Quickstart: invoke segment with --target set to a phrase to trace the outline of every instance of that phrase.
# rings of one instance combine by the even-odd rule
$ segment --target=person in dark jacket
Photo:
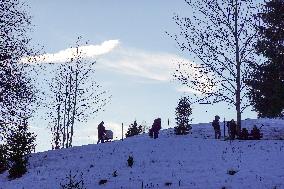
[[[251,131],[251,136],[252,136],[254,140],[260,140],[261,136],[260,135],[260,130],[256,127],[258,126],[254,125],[252,130]]]
[[[156,118],[158,119],[155,119],[151,129],[151,132],[153,132],[154,139],[158,138],[159,131],[161,128],[161,118]]]
[[[236,135],[236,130],[237,126],[235,121],[234,120],[233,118],[229,123],[229,129],[228,127],[229,131],[230,140],[234,140]]]
[[[104,143],[104,138],[106,131],[104,126],[104,122],[102,121],[98,126],[98,140],[97,145],[101,140],[101,143]]]
[[[241,134],[240,135],[240,139],[244,140],[248,140],[248,136],[249,134],[247,129],[246,128],[242,128]]]
[[[213,119],[212,125],[214,129],[215,135],[215,139],[220,139],[221,133],[221,131],[219,121],[220,117],[217,115],[216,114],[214,121]]]
[[[230,135],[230,121],[227,121],[226,125],[228,134],[229,137]]]

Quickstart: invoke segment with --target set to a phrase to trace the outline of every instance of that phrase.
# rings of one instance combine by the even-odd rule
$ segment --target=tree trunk
[[[66,82],[67,84],[67,75],[65,78],[65,86],[66,84],[65,88],[65,92],[64,105],[64,111],[63,126],[63,137],[62,146],[64,149],[65,145],[65,142],[67,137],[66,132],[67,128],[66,127],[66,114],[67,102],[67,98],[68,92]]]
[[[73,87],[72,82],[72,70],[70,67],[69,79],[69,83],[68,100],[67,117],[67,139],[66,148],[72,147],[72,143],[69,143],[73,141],[71,139],[70,141],[71,133],[71,128],[70,129],[69,131],[69,127],[71,127],[71,121],[71,116],[70,118],[72,104],[71,103],[71,95],[73,95],[72,90]]]
[[[74,132],[74,125],[76,113],[77,104],[77,100],[78,86],[78,78],[79,72],[80,71],[76,70],[75,77],[75,86],[74,93],[73,108],[71,125],[71,130],[70,141],[70,145],[72,145],[72,141]]]
[[[58,149],[60,148],[60,143],[59,145],[60,139],[59,141],[60,135],[60,122],[61,118],[60,114],[61,106],[60,99],[60,95],[59,95],[57,111],[57,126],[54,132],[55,132],[55,142],[54,140],[55,147],[53,148]]]
[[[239,50],[239,45],[238,28],[238,0],[235,0],[235,16],[234,14],[235,20],[235,25],[234,32],[236,51],[236,69],[237,73],[236,82],[237,87],[236,88],[236,105],[235,103],[237,114],[237,132],[239,135],[241,128],[241,101],[240,97],[241,89],[241,69],[240,71],[241,66]]]

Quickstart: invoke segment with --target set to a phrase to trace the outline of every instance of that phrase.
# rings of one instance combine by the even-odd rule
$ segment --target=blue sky
[[[165,31],[172,33],[178,30],[172,18],[175,12],[184,16],[192,14],[190,9],[183,0],[123,0],[119,1],[113,0],[86,0],[82,1],[76,0],[29,0],[30,12],[33,17],[34,30],[32,34],[33,43],[44,47],[44,52],[55,54],[74,45],[78,36],[82,36],[85,41],[100,48],[104,47],[104,42],[110,42],[106,52],[95,57],[97,61],[97,72],[96,79],[112,96],[111,103],[106,106],[104,112],[100,112],[94,119],[76,125],[74,145],[81,145],[96,142],[97,126],[104,119],[106,128],[114,131],[116,137],[120,138],[121,123],[127,126],[136,119],[140,123],[145,122],[150,127],[155,117],[162,117],[162,127],[167,128],[167,119],[170,119],[171,126],[174,126],[175,108],[181,96],[189,93],[177,83],[173,81],[171,76],[178,59],[191,60],[189,55],[178,50],[174,41],[166,35]],[[193,123],[206,122],[212,121],[214,115],[218,114],[223,118],[230,119],[235,118],[235,112],[224,104],[220,104],[212,106],[195,104],[193,108]],[[43,121],[38,117],[33,120],[32,127],[38,135],[38,146],[37,151],[43,151],[51,148],[50,142],[51,138],[48,127],[48,123]],[[243,119],[256,117],[255,113],[248,110],[243,115]]]

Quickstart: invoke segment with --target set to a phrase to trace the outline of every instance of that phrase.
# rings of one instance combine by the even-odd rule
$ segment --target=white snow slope
[[[6,172],[0,175],[0,189],[59,189],[61,184],[67,183],[66,177],[70,171],[72,175],[78,174],[74,179],[79,181],[81,178],[80,174],[83,173],[82,177],[84,181],[84,185],[86,189],[142,189],[142,183],[144,188],[162,189],[166,188],[179,189],[194,189],[196,188],[207,189],[253,188],[258,189],[284,189],[284,120],[276,120],[260,119],[256,120],[249,120],[243,121],[243,126],[251,128],[255,123],[259,126],[263,123],[262,132],[265,134],[263,140],[253,140],[243,141],[237,140],[231,141],[216,140],[212,138],[213,134],[211,123],[193,125],[192,135],[183,136],[177,136],[173,134],[173,129],[162,130],[158,139],[150,139],[147,134],[128,138],[123,141],[117,141],[95,145],[89,145],[33,154],[31,158],[27,173],[21,178],[9,181],[7,178],[8,173]],[[127,163],[128,156],[133,156],[134,162],[132,169]],[[98,185],[101,179],[107,179],[106,184]],[[227,174],[230,170],[237,172],[233,175]],[[115,170],[117,174],[116,178],[112,175]]]

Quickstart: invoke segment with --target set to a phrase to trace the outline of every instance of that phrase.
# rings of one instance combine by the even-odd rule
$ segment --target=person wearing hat
[[[151,132],[154,134],[152,134],[154,137],[154,139],[158,138],[159,132],[159,131],[161,128],[161,118],[156,118],[158,119],[155,119],[151,129]]]
[[[99,142],[104,143],[104,138],[106,131],[104,126],[104,122],[102,121],[98,126],[98,140],[97,145]]]
[[[217,115],[216,114],[214,121],[213,119],[212,125],[214,129],[215,135],[215,139],[220,139],[221,133],[220,124],[219,123],[220,117]]]
[[[235,121],[233,120],[235,119],[232,119],[229,124],[229,132],[230,140],[234,140],[237,133],[236,132],[237,126]]]
[[[258,126],[254,125],[252,130],[251,131],[251,136],[252,136],[254,140],[260,140],[261,136],[260,138],[260,130],[256,127]]]

